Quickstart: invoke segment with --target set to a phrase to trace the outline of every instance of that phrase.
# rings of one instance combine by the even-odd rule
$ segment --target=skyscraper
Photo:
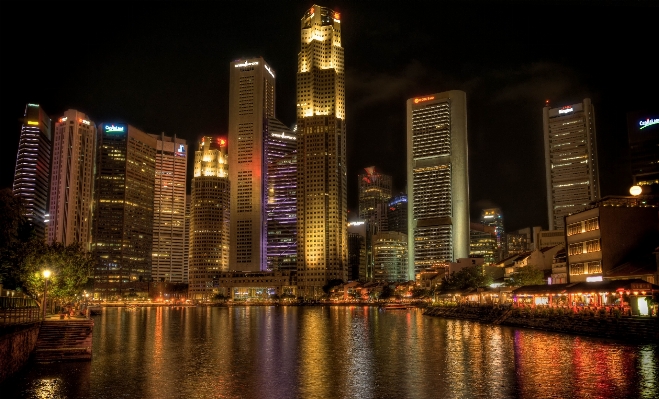
[[[460,91],[449,91],[415,98],[407,99],[407,156],[408,212],[409,234],[408,238],[409,274],[408,279],[412,280],[419,271],[438,264],[468,257],[470,240],[469,231],[468,163],[466,94]]]
[[[298,203],[298,292],[305,297],[314,297],[322,293],[322,286],[334,279],[347,280],[347,189],[344,56],[341,44],[341,22],[339,13],[327,8],[315,5],[306,11],[301,20],[301,50],[298,55],[297,89],[298,167],[297,195]]]
[[[22,199],[25,207],[25,215],[27,219],[34,228],[36,236],[41,239],[46,239],[46,216],[49,207],[48,198],[50,187],[51,139],[51,120],[39,105],[30,103],[26,105],[19,143],[13,186],[14,195]]]
[[[296,270],[297,266],[297,202],[296,198],[297,176],[297,135],[275,118],[269,118],[268,122],[265,146],[267,169],[266,177],[267,191],[266,209],[267,219],[267,270]]]
[[[359,174],[358,188],[359,190],[359,218],[370,220],[374,230],[373,234],[378,234],[380,231],[386,217],[382,209],[385,209],[392,195],[392,181],[391,176],[380,173],[376,170],[374,166],[364,168],[365,173]]]
[[[58,242],[67,245],[78,243],[84,250],[89,251],[91,247],[92,207],[94,180],[96,140],[97,133],[95,124],[83,113],[71,109],[66,111],[55,124],[52,146],[52,158],[48,236],[48,243]]]
[[[408,212],[407,195],[403,194],[400,194],[389,201],[388,205],[389,207],[387,211],[387,231],[395,231],[408,235]]]
[[[185,242],[186,236],[185,232],[187,160],[188,147],[185,140],[175,137],[169,137],[162,135],[150,135],[157,140],[155,171],[153,231],[152,268],[151,276],[153,281],[159,281],[182,283],[187,281],[186,259],[188,255]]]
[[[232,144],[233,149],[229,154],[229,179],[231,187],[231,228],[230,263],[233,270],[250,271],[258,271],[267,269],[266,219],[265,201],[266,195],[265,177],[267,172],[267,164],[265,150],[265,141],[268,118],[275,118],[275,77],[273,69],[268,66],[262,58],[251,58],[233,61],[230,66],[229,127],[228,141]]]
[[[194,176],[192,180],[189,243],[189,296],[194,299],[208,299],[215,293],[219,292],[219,283],[220,273],[229,270],[230,222],[230,203],[228,171],[227,142],[222,138],[207,137],[203,137],[195,154],[194,165]]]
[[[500,260],[503,255],[505,244],[504,233],[505,235],[504,224],[504,220],[503,215],[501,209],[497,208],[491,208],[487,209],[483,209],[481,213],[481,219],[480,223],[486,226],[491,226],[495,228],[496,242],[496,261]],[[473,236],[472,238],[472,244],[473,242]]]
[[[407,264],[408,260],[407,253],[407,235],[399,232],[390,231],[388,232],[380,232],[373,237],[373,255],[374,259],[373,276],[373,280],[377,281],[394,282],[403,282],[408,281],[408,268]]]
[[[549,230],[564,229],[564,216],[584,209],[589,202],[599,199],[600,195],[600,184],[598,174],[597,150],[594,109],[589,98],[585,98],[583,102],[556,108],[544,107],[543,112],[545,152],[546,178]]]
[[[628,122],[628,137],[630,150],[631,170],[633,178],[633,184],[643,187],[646,194],[659,192],[659,109],[653,111],[641,111],[629,113],[627,118]]]
[[[101,298],[121,297],[127,295],[145,295],[151,276],[153,233],[153,217],[156,149],[158,141],[155,137],[126,124],[100,123],[97,128],[96,172],[92,248],[97,262],[94,274],[94,296]]]

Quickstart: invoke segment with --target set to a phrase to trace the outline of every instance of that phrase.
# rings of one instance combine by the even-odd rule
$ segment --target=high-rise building
[[[189,269],[190,247],[190,242],[191,202],[191,195],[186,195],[185,221],[185,227],[184,252],[185,256],[184,263],[184,282],[187,283],[189,282]]]
[[[480,223],[487,226],[491,226],[495,227],[496,243],[497,249],[500,250],[504,247],[504,236],[505,232],[504,227],[504,220],[503,215],[501,209],[497,208],[490,208],[488,209],[483,209],[481,213],[481,219]]]
[[[348,279],[351,281],[355,281],[359,280],[364,282],[372,280],[372,269],[368,268],[366,253],[366,238],[368,221],[356,220],[355,221],[349,222],[347,227],[348,237]]]
[[[408,281],[407,235],[402,233],[390,231],[388,232],[381,232],[373,236],[373,255],[374,259],[373,276],[373,280],[377,281],[394,282],[403,282]]]
[[[126,124],[100,123],[97,128],[96,172],[92,247],[97,263],[94,273],[94,296],[100,298],[109,298],[130,295],[145,295],[151,276],[153,233],[153,212],[157,138]]]
[[[365,173],[359,174],[358,190],[359,196],[359,219],[370,220],[374,230],[373,234],[378,234],[382,228],[383,220],[386,215],[383,215],[382,208],[387,205],[392,195],[392,180],[391,176],[379,173],[374,166],[364,168]]]
[[[52,145],[52,158],[48,236],[48,243],[60,242],[65,245],[80,244],[83,250],[90,251],[91,247],[92,209],[97,131],[95,125],[87,115],[76,110],[69,109],[55,123]]]
[[[412,281],[421,270],[469,256],[470,237],[468,177],[467,121],[466,94],[461,91],[449,91],[408,99],[407,104],[407,154],[408,214],[409,234],[408,238],[409,274],[408,279]]]
[[[243,271],[258,271],[267,269],[267,219],[265,206],[267,163],[265,149],[266,130],[268,125],[268,118],[275,118],[275,77],[273,69],[267,65],[261,57],[232,61],[230,69],[229,120],[229,133],[228,140],[234,148],[229,154],[229,177],[231,188],[231,227],[230,264],[233,269]]]
[[[631,170],[633,178],[633,184],[641,186],[646,194],[656,194],[659,188],[659,110],[652,111],[639,111],[628,114],[628,137],[630,149]]]
[[[387,214],[387,231],[396,231],[407,235],[408,229],[408,218],[407,195],[401,194],[389,200]]]
[[[322,294],[322,287],[330,280],[347,280],[347,178],[346,155],[345,98],[344,52],[341,43],[341,21],[339,13],[328,8],[315,5],[306,11],[301,20],[301,50],[298,55],[297,89],[298,177],[297,197],[298,203],[298,292],[305,297],[316,297]]]
[[[222,272],[229,271],[230,225],[230,190],[228,172],[227,142],[224,138],[203,137],[195,154],[191,194],[190,226],[189,237],[189,296],[194,299],[208,299],[214,294],[219,292],[219,280]]]
[[[583,102],[556,108],[544,107],[543,112],[545,152],[546,178],[549,230],[559,230],[564,228],[564,216],[585,209],[589,202],[599,199],[600,195],[600,184],[598,174],[598,164],[594,109],[589,98],[585,98]]]
[[[265,146],[267,169],[266,177],[267,191],[266,209],[267,219],[267,269],[272,271],[279,270],[296,270],[297,266],[297,202],[296,198],[297,176],[297,135],[275,118],[269,118],[268,122]]]
[[[13,188],[14,195],[20,198],[24,204],[26,218],[34,228],[36,236],[41,239],[46,239],[46,216],[49,207],[48,198],[50,187],[51,141],[51,120],[39,105],[30,103],[26,105],[19,143],[14,177]]]
[[[497,244],[497,240],[496,227],[480,223],[470,223],[470,257],[476,257],[483,258],[483,264],[488,266],[499,261],[499,252]]]
[[[184,283],[187,277],[186,260],[188,255],[185,249],[186,231],[185,233],[187,160],[188,147],[185,140],[177,137],[169,137],[162,135],[150,135],[157,140],[157,146],[155,164],[155,175],[153,231],[152,268],[151,276],[153,281],[161,282]]]

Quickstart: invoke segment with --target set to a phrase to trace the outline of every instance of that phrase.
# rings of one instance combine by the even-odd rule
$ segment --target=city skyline
[[[454,28],[467,23],[470,32],[454,42],[441,42],[442,50],[453,54],[450,63],[426,50],[437,34],[426,24],[428,16],[417,16],[414,7],[380,8],[337,2],[325,6],[334,7],[346,24],[346,89],[348,118],[356,134],[347,136],[348,180],[353,179],[363,168],[373,164],[392,176],[394,192],[405,187],[404,157],[399,149],[404,146],[404,101],[410,97],[452,89],[465,90],[468,95],[471,216],[478,217],[482,208],[496,206],[504,211],[510,230],[530,225],[547,226],[542,138],[542,107],[548,98],[552,107],[565,106],[590,96],[598,112],[597,125],[601,168],[609,171],[602,178],[601,195],[626,194],[631,181],[626,128],[626,113],[653,106],[656,83],[650,79],[652,67],[644,62],[627,63],[622,61],[642,52],[651,42],[651,30],[647,24],[631,24],[622,36],[626,46],[603,49],[609,41],[620,38],[595,20],[629,21],[643,13],[643,2],[634,7],[611,7],[577,4],[570,7],[575,16],[595,15],[599,18],[579,18],[579,27],[593,32],[590,52],[563,46],[550,54],[540,43],[544,40],[559,47],[562,40],[534,27],[539,21],[548,20],[561,14],[560,2],[537,16],[534,7],[515,5],[516,30],[501,28],[511,16],[506,15],[514,6],[504,3],[482,4],[472,13],[468,7],[450,3],[444,7],[460,18],[445,22]],[[281,6],[274,5],[210,8],[208,14],[232,15],[226,23],[209,31],[193,28],[207,17],[183,5],[164,5],[145,20],[147,10],[136,9],[131,18],[138,18],[141,25],[128,42],[124,32],[92,32],[88,51],[96,56],[65,66],[39,67],[44,80],[33,78],[16,88],[8,80],[35,71],[36,65],[6,66],[3,83],[3,129],[18,132],[23,108],[27,102],[39,103],[52,116],[59,115],[69,108],[76,108],[95,120],[120,120],[150,132],[162,132],[196,142],[205,134],[226,136],[228,125],[228,62],[245,57],[263,56],[277,72],[277,114],[288,127],[295,122],[295,48],[299,40],[295,21],[312,3],[306,2]],[[249,18],[255,18],[265,31],[273,30],[276,34],[248,36],[239,34],[238,24]],[[21,38],[9,35],[2,48],[10,59],[23,51],[19,44],[33,36],[29,31]],[[44,44],[50,53],[60,45],[67,30],[55,32]],[[55,2],[35,11],[33,19],[44,19],[61,7]],[[59,82],[74,85],[72,90],[57,92],[43,82]],[[349,208],[356,212],[357,194],[348,186]],[[19,138],[10,134],[7,152],[14,154]],[[0,185],[10,187],[13,174],[2,174]],[[176,24],[170,24],[172,7],[179,11]],[[90,68],[94,60],[107,58],[100,68]],[[610,80],[612,70],[627,79]],[[498,22],[490,22],[490,13],[500,17]],[[8,160],[5,170],[13,169],[13,160]],[[121,10],[106,10],[110,17]],[[484,38],[482,33],[492,31],[492,37]],[[172,35],[160,33],[173,28]],[[506,46],[486,47],[500,42]]]

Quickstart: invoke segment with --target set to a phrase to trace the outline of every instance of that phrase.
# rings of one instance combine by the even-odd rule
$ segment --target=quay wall
[[[618,317],[594,315],[586,313],[580,314],[555,314],[551,315],[519,309],[500,309],[484,307],[456,307],[431,307],[424,311],[424,315],[455,319],[470,320],[485,323],[499,324],[513,327],[534,329],[571,334],[638,342],[659,342],[659,317],[636,317],[624,316]]]
[[[36,345],[41,323],[38,322],[28,324],[11,326],[0,331],[0,383],[22,368],[28,361]]]

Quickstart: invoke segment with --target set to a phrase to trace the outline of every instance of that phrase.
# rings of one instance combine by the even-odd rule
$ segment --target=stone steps
[[[39,362],[47,362],[67,360],[91,360],[92,348],[92,340],[93,320],[59,320],[57,321],[44,321],[41,326],[34,353],[35,360]]]

